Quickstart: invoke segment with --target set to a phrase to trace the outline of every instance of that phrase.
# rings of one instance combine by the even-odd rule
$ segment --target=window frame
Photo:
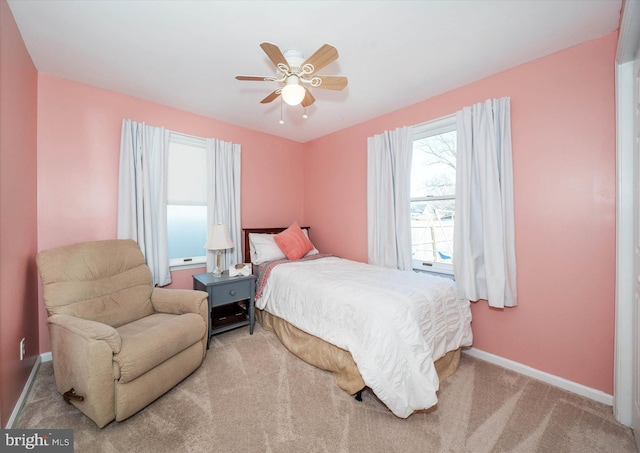
[[[204,254],[197,256],[178,258],[173,258],[169,260],[169,264],[170,270],[183,270],[199,268],[206,266],[207,253],[204,249],[204,243],[203,248]],[[179,133],[180,132],[169,131],[167,155],[171,152],[170,147],[171,143],[174,143],[189,146],[203,148],[206,154],[207,147],[207,143],[205,138]],[[167,209],[169,205],[175,205],[190,206],[183,203],[176,204],[170,203],[167,196]],[[168,177],[168,168],[167,170],[167,179]]]
[[[414,141],[433,136],[457,130],[456,118],[456,114],[452,114],[419,124],[412,127],[412,140]],[[427,261],[414,259],[412,257],[412,267],[415,271],[419,271],[449,275],[453,276],[453,264]],[[452,196],[436,196],[414,197],[410,197],[410,203],[422,201],[428,202],[442,200],[456,200],[456,194]]]

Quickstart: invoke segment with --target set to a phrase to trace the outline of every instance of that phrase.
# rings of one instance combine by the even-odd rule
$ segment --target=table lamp
[[[234,247],[234,244],[230,236],[227,226],[220,223],[211,226],[209,230],[207,241],[205,248],[209,250],[215,251],[216,257],[216,264],[213,273],[214,277],[220,277],[223,271],[221,268],[221,250],[229,249]]]

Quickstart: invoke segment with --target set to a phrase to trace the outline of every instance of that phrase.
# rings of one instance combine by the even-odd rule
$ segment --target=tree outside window
[[[411,181],[411,209],[412,255],[414,268],[451,273],[453,261],[453,234],[455,219],[456,153],[456,140],[455,117],[451,116],[415,127],[414,134]]]

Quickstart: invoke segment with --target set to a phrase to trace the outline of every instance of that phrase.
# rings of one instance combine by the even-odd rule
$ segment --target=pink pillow
[[[282,232],[274,236],[275,242],[289,260],[297,260],[303,257],[308,252],[315,248],[299,226],[297,222],[294,222],[291,226]]]

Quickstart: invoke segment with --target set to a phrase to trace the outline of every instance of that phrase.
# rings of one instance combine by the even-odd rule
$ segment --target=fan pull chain
[[[306,107],[304,107],[304,111],[303,116],[302,114],[303,119],[307,119],[308,117],[306,111]]]
[[[283,104],[282,97],[280,97],[281,102],[280,111],[280,117],[279,124],[284,124],[283,115]]]

